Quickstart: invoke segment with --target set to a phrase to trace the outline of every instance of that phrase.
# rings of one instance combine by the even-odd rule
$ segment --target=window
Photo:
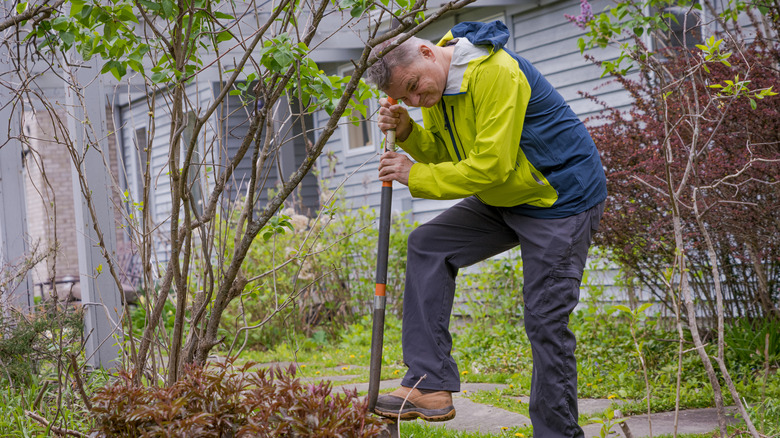
[[[137,153],[136,158],[137,162],[136,175],[136,188],[137,198],[139,201],[143,200],[144,184],[148,158],[148,145],[147,132],[145,127],[135,129],[135,135],[134,139]]]
[[[356,124],[353,120],[346,123],[343,127],[342,132],[344,136],[344,143],[348,152],[360,150],[362,153],[364,148],[376,149],[376,144],[375,140],[378,136],[375,123],[364,117],[359,113],[354,113],[358,119]],[[367,107],[366,113],[369,118],[376,106],[372,99],[361,102]],[[355,69],[351,67],[341,70],[340,74],[343,76],[350,76]]]
[[[188,186],[190,190],[191,201],[190,205],[194,207],[198,215],[202,215],[203,211],[203,205],[201,184],[199,172],[201,165],[201,153],[197,144],[189,161],[189,169],[187,178]],[[181,137],[181,160],[186,159],[187,148],[192,140],[194,133],[194,127],[196,120],[195,112],[191,111],[187,113],[186,125]]]
[[[667,31],[662,33],[662,36],[654,41],[656,49],[660,49],[666,47],[679,47],[694,48],[696,44],[700,44],[703,40],[702,35],[702,14],[698,2],[690,4],[684,0],[680,0],[675,6],[673,1],[670,5],[662,8],[653,8],[652,13],[659,14],[663,14],[665,23],[668,27]]]
[[[145,201],[151,218],[155,211],[155,203],[152,199],[153,193],[150,180],[150,187],[145,187],[145,183],[147,172],[147,162],[151,160],[151,143],[149,140],[146,127],[143,127],[135,129],[133,139],[135,147],[135,157],[136,163],[134,201],[140,203]],[[135,214],[133,205],[128,202],[127,209],[129,214]],[[151,172],[151,162],[149,162],[149,167],[148,172]],[[150,199],[144,200],[145,195],[148,195]]]

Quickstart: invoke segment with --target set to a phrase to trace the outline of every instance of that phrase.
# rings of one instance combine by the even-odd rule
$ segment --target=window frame
[[[187,184],[192,186],[190,192],[195,209],[198,215],[202,215],[204,210],[204,191],[202,169],[203,157],[201,140],[197,138],[195,148],[193,152],[192,160],[189,164],[189,169],[187,177]],[[194,126],[197,119],[197,115],[193,109],[185,113],[185,127],[180,139],[179,166],[183,168],[189,143],[192,141],[194,134]]]
[[[694,9],[694,15],[698,15],[699,19],[698,24],[690,27],[686,30],[682,30],[683,41],[676,38],[674,34],[683,29],[673,29],[677,26],[684,27],[683,21],[678,20],[677,23],[668,22],[669,29],[666,33],[670,44],[669,48],[684,48],[682,42],[686,42],[687,49],[694,48],[696,44],[702,44],[706,39],[708,35],[706,24],[707,17],[706,8],[702,7],[698,9]],[[659,40],[650,33],[645,32],[644,42],[653,52],[657,52],[660,48]],[[674,11],[668,11],[656,10],[646,5],[644,9],[644,14],[649,17],[653,14],[668,12],[674,14]],[[686,34],[690,34],[698,30],[700,39],[699,41],[693,40],[689,40]],[[684,8],[679,6],[670,6],[665,9],[678,8]],[[693,0],[695,1],[701,5],[701,0]]]
[[[372,97],[367,100],[367,117],[362,123],[368,123],[368,132],[371,137],[372,143],[362,146],[350,147],[350,132],[351,123],[346,121],[339,126],[342,138],[342,145],[344,154],[348,156],[353,155],[359,155],[378,151],[381,144],[381,133],[376,123],[372,119],[372,115],[379,109],[378,100]],[[337,69],[338,75],[342,77],[354,70],[353,64],[344,64]]]

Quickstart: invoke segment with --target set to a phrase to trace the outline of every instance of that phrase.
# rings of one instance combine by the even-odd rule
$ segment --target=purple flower
[[[580,0],[580,6],[581,12],[579,16],[573,16],[566,14],[564,15],[566,19],[572,22],[580,28],[584,30],[587,26],[587,23],[591,21],[594,17],[591,6],[587,0]]]

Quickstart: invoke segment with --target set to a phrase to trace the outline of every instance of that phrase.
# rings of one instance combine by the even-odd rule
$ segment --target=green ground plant
[[[82,322],[82,313],[78,311],[69,311],[48,305],[40,307],[38,313],[26,316],[16,313],[10,313],[6,316],[0,315],[0,380],[11,387],[29,385],[39,372],[45,361],[56,361],[57,356],[62,354],[64,350],[71,350],[74,344],[80,344],[83,327]]]
[[[302,215],[279,213],[280,223],[288,223],[269,234],[266,242],[257,242],[248,251],[244,274],[251,281],[241,296],[230,305],[222,324],[222,332],[226,337],[226,345],[230,346],[238,335],[237,343],[248,349],[261,350],[267,349],[286,339],[293,333],[302,333],[308,337],[333,337],[365,315],[370,314],[375,279],[376,243],[377,236],[376,211],[365,208],[348,211],[342,203],[332,201],[319,217],[311,218]],[[406,238],[414,224],[410,224],[403,215],[397,215],[392,221],[388,273],[388,309],[399,316],[401,311],[401,294],[406,258]],[[227,233],[224,239],[229,252],[235,235]],[[225,229],[233,229],[228,220]]]
[[[645,383],[632,341],[626,315],[611,316],[606,306],[595,315],[588,313],[587,308],[600,308],[594,301],[575,314],[572,326],[579,337],[579,397],[612,399],[625,415],[646,414],[647,408]],[[458,325],[454,337],[455,351],[464,382],[487,382],[508,385],[503,389],[464,394],[473,401],[528,415],[528,405],[520,398],[529,396],[531,373],[530,354],[522,354],[527,342],[522,325],[480,320]],[[299,360],[302,375],[317,379],[326,379],[330,376],[355,376],[349,382],[365,382],[367,378],[368,351],[371,322],[367,317],[350,327],[339,340],[321,343],[310,338],[302,338],[295,342],[297,349],[283,343],[274,350],[253,353],[252,359],[267,362]],[[677,344],[669,341],[674,334],[650,318],[637,326],[637,336],[642,339],[652,397],[651,412],[674,411],[676,396]],[[682,409],[713,407],[713,394],[699,360],[694,352],[686,352],[683,363],[683,384],[680,391]],[[399,378],[406,369],[400,361],[400,321],[391,316],[387,322],[382,379]],[[773,423],[772,413],[780,396],[780,379],[772,373],[766,393],[767,403],[761,407],[755,405],[755,418],[763,418],[764,422],[755,421],[766,432],[772,431]],[[403,432],[409,436],[457,437],[506,436],[456,433],[436,427],[403,423]],[[740,391],[750,403],[761,401],[762,384],[747,377],[740,380]],[[601,415],[580,417],[581,424],[590,424]],[[525,430],[525,437],[532,437],[532,431]],[[611,333],[623,333],[615,338]]]
[[[83,324],[81,311],[44,303],[31,315],[23,316],[15,312],[1,321],[0,328],[0,404],[0,437],[34,437],[67,435],[73,431],[86,431],[91,429],[93,424],[89,411],[88,398],[94,388],[102,386],[106,380],[106,374],[99,371],[86,374],[73,363],[81,361]]]
[[[462,303],[469,317],[476,319],[485,318],[493,320],[501,320],[520,321],[522,317],[523,302],[522,289],[523,285],[522,268],[522,261],[519,250],[511,250],[498,257],[489,259],[479,264],[475,272],[472,268],[467,268],[467,274],[460,277],[456,292],[456,302]]]
[[[625,415],[646,413],[647,407],[645,383],[631,334],[631,323],[625,312],[616,312],[603,302],[607,300],[598,290],[592,291],[572,318],[571,327],[578,337],[579,377],[579,393],[581,398],[605,398],[614,400]],[[503,389],[464,394],[475,402],[488,404],[528,415],[527,399],[531,377],[531,353],[522,323],[512,318],[478,318],[467,320],[457,317],[453,320],[455,351],[464,382],[484,382],[505,384]],[[321,381],[339,379],[338,384],[366,382],[368,375],[371,323],[371,316],[362,316],[333,335],[323,330],[293,333],[267,350],[246,350],[241,357],[242,362],[255,361],[267,364],[289,362],[297,364],[296,377],[316,385]],[[4,389],[0,398],[0,436],[43,436],[46,429],[26,414],[40,393],[44,394],[36,408],[47,418],[57,418],[56,426],[86,433],[94,427],[87,409],[71,380],[60,386],[51,383],[44,390],[45,380],[56,381],[51,362],[43,361],[40,369],[50,377],[35,377],[28,385]],[[677,357],[675,334],[653,317],[635,323],[634,330],[645,357],[652,396],[651,412],[672,411],[675,405]],[[743,348],[739,336],[734,335],[734,346],[730,342],[728,354],[736,369],[746,370],[738,375],[738,385],[750,408],[751,417],[762,433],[770,437],[778,431],[777,415],[780,396],[780,381],[773,364],[765,377],[761,363],[737,352]],[[689,351],[683,357],[683,384],[680,390],[682,408],[709,407],[713,405],[712,391],[696,354]],[[405,371],[401,358],[401,321],[394,313],[387,315],[382,379],[400,378]],[[531,428],[502,430],[498,433],[482,434],[449,431],[443,428],[415,423],[403,423],[403,436],[480,438],[485,437],[516,437],[518,432],[529,438],[533,436]],[[105,385],[106,377],[94,375],[84,383],[88,392]],[[63,388],[63,406],[58,412],[46,406],[55,406],[59,387]],[[580,416],[581,424],[591,424],[596,417],[604,422],[604,415]]]
[[[15,388],[3,386],[0,390],[0,437],[6,438],[64,436],[76,436],[80,433],[87,433],[94,428],[94,419],[87,404],[76,383],[67,378],[60,382],[57,377],[56,369],[46,367],[25,386]],[[92,394],[95,390],[104,386],[110,377],[105,372],[95,372],[87,376],[82,383],[86,394]]]

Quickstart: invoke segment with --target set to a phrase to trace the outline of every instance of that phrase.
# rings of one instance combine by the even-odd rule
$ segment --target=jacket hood
[[[509,36],[509,31],[506,25],[502,22],[497,20],[489,23],[473,22],[466,22],[460,23],[453,27],[438,43],[439,46],[444,46],[450,41],[457,38],[465,38],[474,45],[481,46],[491,46],[491,53],[501,49],[508,42]]]

